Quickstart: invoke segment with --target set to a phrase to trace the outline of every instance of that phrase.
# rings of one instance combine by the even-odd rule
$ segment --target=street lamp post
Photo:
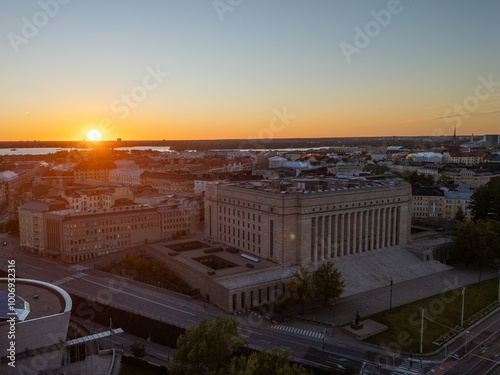
[[[464,309],[465,293],[465,287],[463,287],[462,292],[462,304],[461,321],[461,327],[463,327],[464,319]]]
[[[499,282],[499,288],[498,297],[498,301],[500,301],[500,269],[498,270]]]
[[[322,339],[322,351],[324,351],[324,343],[325,341],[326,327],[323,332]]]
[[[394,278],[390,277],[390,306],[389,310],[393,309],[392,308],[392,304],[393,292],[393,279]]]

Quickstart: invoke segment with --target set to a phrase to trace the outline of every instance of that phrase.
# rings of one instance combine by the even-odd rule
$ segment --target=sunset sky
[[[100,130],[103,139],[188,139],[438,135],[452,133],[456,124],[458,134],[500,133],[500,0],[386,0],[382,1],[328,0],[51,0],[2,0],[0,4],[0,104],[1,140],[77,140],[86,138],[90,129]]]

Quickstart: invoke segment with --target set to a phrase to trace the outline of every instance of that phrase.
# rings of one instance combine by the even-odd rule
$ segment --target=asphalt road
[[[110,305],[145,316],[166,321],[172,324],[187,328],[197,324],[202,319],[212,320],[218,314],[235,317],[243,335],[248,341],[250,347],[258,349],[277,347],[290,350],[293,357],[307,364],[312,364],[326,369],[335,366],[360,368],[367,357],[367,348],[355,340],[346,337],[344,342],[342,338],[326,334],[325,339],[294,334],[271,328],[274,323],[254,314],[229,315],[213,305],[183,295],[90,269],[80,270],[46,259],[32,256],[6,246],[0,250],[1,267],[5,269],[6,259],[16,259],[16,276],[42,280],[59,285],[68,292],[87,297],[101,303]],[[83,317],[91,321],[94,312],[88,310],[88,316]]]
[[[399,353],[393,359],[393,353],[380,348],[362,343],[342,333],[338,330],[334,333],[331,328],[324,335],[310,335],[289,332],[273,328],[274,323],[256,314],[240,314],[235,316],[224,312],[215,306],[180,294],[90,269],[83,270],[73,266],[69,267],[57,262],[23,253],[19,250],[15,239],[9,238],[9,246],[0,246],[0,267],[5,269],[7,259],[16,259],[16,276],[37,279],[53,283],[72,293],[148,317],[166,321],[172,324],[187,328],[197,324],[202,319],[212,320],[218,314],[237,318],[241,332],[252,348],[259,349],[276,347],[289,350],[296,360],[325,369],[333,367],[342,368],[352,367],[359,370],[364,366],[374,370],[374,374],[401,374],[405,371],[409,374],[418,374],[443,361],[442,357],[428,360],[420,366],[416,363],[410,363],[407,354]],[[487,343],[490,351],[479,353],[472,351],[460,361],[451,359],[453,366],[466,365],[470,360],[470,365],[482,370],[488,360],[493,375],[497,373],[499,367],[494,363],[497,346],[491,344],[499,338],[493,335]],[[169,348],[159,346],[154,348],[155,360],[162,364],[162,355],[166,364]],[[117,337],[112,339],[122,345],[131,340]],[[305,334],[308,329],[323,333],[324,329],[319,326],[304,329]],[[85,322],[92,324],[93,311],[89,311]],[[458,366],[456,374],[463,374],[465,370]],[[469,374],[482,374],[479,372],[469,372]],[[500,330],[500,324],[496,331]]]
[[[466,333],[461,339],[461,345],[459,349],[442,364],[435,366],[435,374],[437,375],[446,373],[448,375],[496,375],[500,374],[500,313],[495,314],[476,330],[470,331],[468,335]]]

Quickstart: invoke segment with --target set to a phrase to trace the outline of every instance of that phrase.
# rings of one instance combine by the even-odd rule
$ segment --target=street
[[[335,330],[318,325],[306,324],[295,329],[277,324],[256,313],[240,314],[236,315],[228,314],[213,305],[184,295],[91,269],[83,269],[77,266],[67,266],[60,263],[21,252],[15,243],[15,239],[9,239],[10,243],[14,243],[14,247],[2,247],[0,251],[1,268],[5,269],[6,259],[16,259],[16,276],[43,280],[60,286],[70,293],[81,296],[94,301],[185,328],[195,325],[202,319],[211,320],[219,314],[236,318],[242,335],[246,338],[250,347],[256,349],[279,347],[284,350],[289,350],[294,359],[305,364],[327,369],[334,367],[342,369],[350,367],[359,370],[363,367],[377,374],[389,374],[404,370],[410,373],[426,373],[432,368],[439,370],[439,366],[451,361],[453,365],[453,374],[462,374],[470,368],[469,374],[481,374],[477,371],[491,371],[486,373],[496,374],[500,369],[496,360],[498,353],[498,332],[500,324],[480,328],[484,332],[497,333],[487,337],[470,335],[469,352],[460,362],[451,356],[465,346],[465,341],[456,340],[457,349],[448,349],[448,359],[443,360],[443,356],[439,354],[426,359],[423,363],[409,360],[409,355],[405,353],[395,353],[387,349],[366,344],[347,335],[339,329]],[[171,349],[151,342],[150,355],[156,364],[167,364]],[[142,338],[127,337],[126,333],[112,337],[111,342],[124,349],[136,340],[146,340],[148,333]],[[352,311],[353,306],[357,306],[366,297],[360,296],[358,299],[351,297],[339,305],[342,311]],[[96,311],[88,311],[83,324],[92,326]],[[480,339],[484,340],[485,351],[477,346]]]

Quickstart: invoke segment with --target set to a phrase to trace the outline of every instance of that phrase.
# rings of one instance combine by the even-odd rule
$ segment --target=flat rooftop
[[[30,310],[25,320],[26,321],[57,314],[70,310],[72,306],[70,297],[65,291],[60,288],[47,283],[34,280],[16,279],[15,288],[15,294],[30,304]],[[0,278],[0,291],[7,291],[8,283],[6,278]]]
[[[352,178],[333,178],[307,178],[293,179],[252,181],[240,183],[227,183],[219,184],[218,186],[253,190],[270,193],[279,194],[312,194],[334,192],[340,192],[356,190],[394,187],[408,184],[403,181],[387,181],[369,180],[362,177]]]
[[[283,268],[274,262],[257,256],[257,255],[244,252],[222,244],[213,244],[197,239],[185,240],[164,242],[147,245],[148,247],[165,256],[165,260],[172,265],[178,262],[188,265],[193,270],[205,276],[210,275],[215,282],[225,286],[235,287],[234,282],[240,286],[244,286],[266,281],[275,278],[277,274],[283,274]]]

